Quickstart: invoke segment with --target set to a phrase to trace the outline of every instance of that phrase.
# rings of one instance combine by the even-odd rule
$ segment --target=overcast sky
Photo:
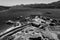
[[[22,4],[27,4],[38,3],[48,3],[56,1],[59,1],[57,0],[0,0],[0,5],[9,6],[15,5],[19,4],[17,5]]]

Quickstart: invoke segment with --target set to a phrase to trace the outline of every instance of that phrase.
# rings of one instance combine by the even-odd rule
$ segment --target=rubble
[[[10,36],[15,36],[15,40],[19,39],[20,40],[22,36],[24,38],[22,39],[34,40],[38,40],[36,39],[41,40],[51,40],[49,39],[59,40],[56,33],[51,32],[49,29],[50,26],[55,26],[55,24],[57,21],[52,19],[41,16],[42,17],[38,16],[40,17],[34,15],[33,18],[29,17],[25,18],[25,20],[21,22],[22,21],[15,21],[13,25],[14,27],[14,29],[22,26],[28,24],[28,26],[24,29],[15,33],[16,34],[14,34]],[[8,28],[7,30],[9,30]],[[13,30],[12,28],[11,30]],[[45,18],[45,19],[44,20],[44,18]],[[22,29],[22,28],[21,27],[21,29]],[[18,34],[18,35],[17,36],[17,34]]]

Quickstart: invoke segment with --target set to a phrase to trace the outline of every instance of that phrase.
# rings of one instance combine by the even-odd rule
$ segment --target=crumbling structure
[[[16,26],[18,25],[16,25],[14,26],[16,27],[12,26],[13,28],[9,28],[12,30],[7,31],[8,29],[6,31],[8,32],[5,32],[0,35],[0,39],[2,40],[6,39],[7,40],[59,40],[59,38],[58,38],[56,33],[50,31],[49,28],[50,27],[52,22],[50,22],[54,19],[48,19],[50,20],[46,19],[47,20],[43,19],[42,20],[42,16],[41,18],[37,16],[35,16],[35,17],[31,19],[29,18],[28,18],[30,20],[27,20],[27,18],[25,19],[28,21],[25,22],[14,22],[21,25]],[[22,23],[23,23],[23,24],[22,25]],[[54,26],[54,25],[53,24],[53,26]]]

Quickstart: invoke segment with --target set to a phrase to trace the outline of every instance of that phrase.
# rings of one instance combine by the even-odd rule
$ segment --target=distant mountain
[[[0,6],[0,11],[6,10],[12,7],[4,6]]]
[[[25,7],[36,8],[44,8],[42,9],[47,8],[55,8],[53,9],[58,8],[60,8],[60,1],[56,1],[58,2],[54,2],[46,4],[42,3],[40,4],[36,4],[24,5],[21,6]]]

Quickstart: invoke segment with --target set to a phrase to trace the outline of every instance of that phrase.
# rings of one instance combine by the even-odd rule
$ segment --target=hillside
[[[9,9],[11,7],[4,6],[0,6],[0,11]]]
[[[54,2],[46,4],[43,3],[39,4],[35,4],[25,5],[21,5],[25,7],[35,8],[46,9],[59,9],[60,7],[60,1],[56,1],[58,2]]]

